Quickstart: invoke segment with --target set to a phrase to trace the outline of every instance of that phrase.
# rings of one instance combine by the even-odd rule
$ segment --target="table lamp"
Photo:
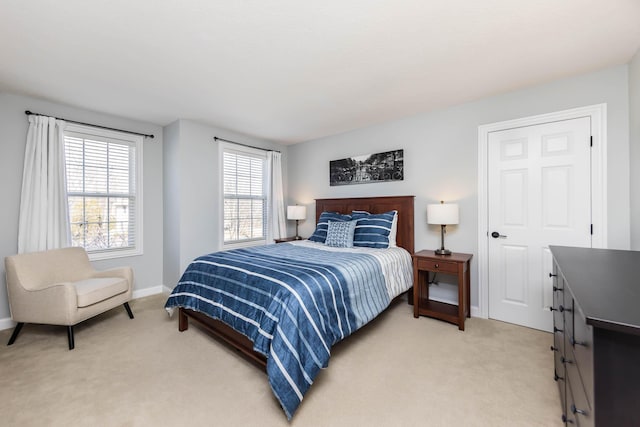
[[[306,210],[305,206],[294,205],[296,206],[287,206],[287,220],[296,220],[296,231],[294,239],[297,240],[301,240],[301,238],[298,234],[298,226],[299,220],[304,220],[306,217]]]
[[[451,224],[459,224],[459,208],[457,204],[445,204],[442,200],[440,204],[429,204],[427,207],[427,220],[428,224],[432,224],[441,225],[441,245],[440,249],[435,250],[435,253],[439,255],[451,255],[451,251],[444,248],[444,237],[446,225]]]

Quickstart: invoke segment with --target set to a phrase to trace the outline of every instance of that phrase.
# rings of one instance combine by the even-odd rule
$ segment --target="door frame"
[[[528,117],[482,125],[478,127],[478,275],[479,317],[488,319],[489,299],[489,272],[488,187],[488,139],[490,133],[510,129],[585,117],[591,117],[591,133],[593,141],[593,146],[591,152],[591,198],[593,231],[592,240],[592,248],[607,248],[607,135],[606,130],[607,104],[599,104]]]

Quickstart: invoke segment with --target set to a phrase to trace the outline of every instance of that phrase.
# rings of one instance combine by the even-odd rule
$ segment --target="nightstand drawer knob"
[[[437,262],[435,265],[435,268],[439,268],[439,264]]]

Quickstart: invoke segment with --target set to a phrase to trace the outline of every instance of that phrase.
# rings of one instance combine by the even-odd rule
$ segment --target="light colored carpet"
[[[465,332],[459,332],[456,326],[429,318],[413,319],[411,306],[402,301],[395,304],[377,319],[334,348],[330,366],[320,374],[290,424],[271,392],[266,375],[253,365],[193,325],[184,333],[177,332],[177,316],[169,318],[163,308],[166,295],[158,295],[131,301],[135,319],[131,321],[121,307],[76,326],[74,351],[67,350],[66,328],[26,324],[13,347],[6,346],[11,330],[0,331],[0,424],[10,426],[341,426],[559,426],[561,412],[557,387],[552,378],[553,365],[550,334],[495,321],[472,318],[467,321]]]

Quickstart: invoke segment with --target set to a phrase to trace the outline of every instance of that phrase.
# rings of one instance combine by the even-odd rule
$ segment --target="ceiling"
[[[165,126],[177,119],[188,119],[253,136],[289,144],[318,138],[417,113],[438,109],[510,90],[628,62],[640,46],[640,1],[636,0],[333,0],[311,1],[287,0],[117,0],[11,1],[0,1],[0,89]]]

